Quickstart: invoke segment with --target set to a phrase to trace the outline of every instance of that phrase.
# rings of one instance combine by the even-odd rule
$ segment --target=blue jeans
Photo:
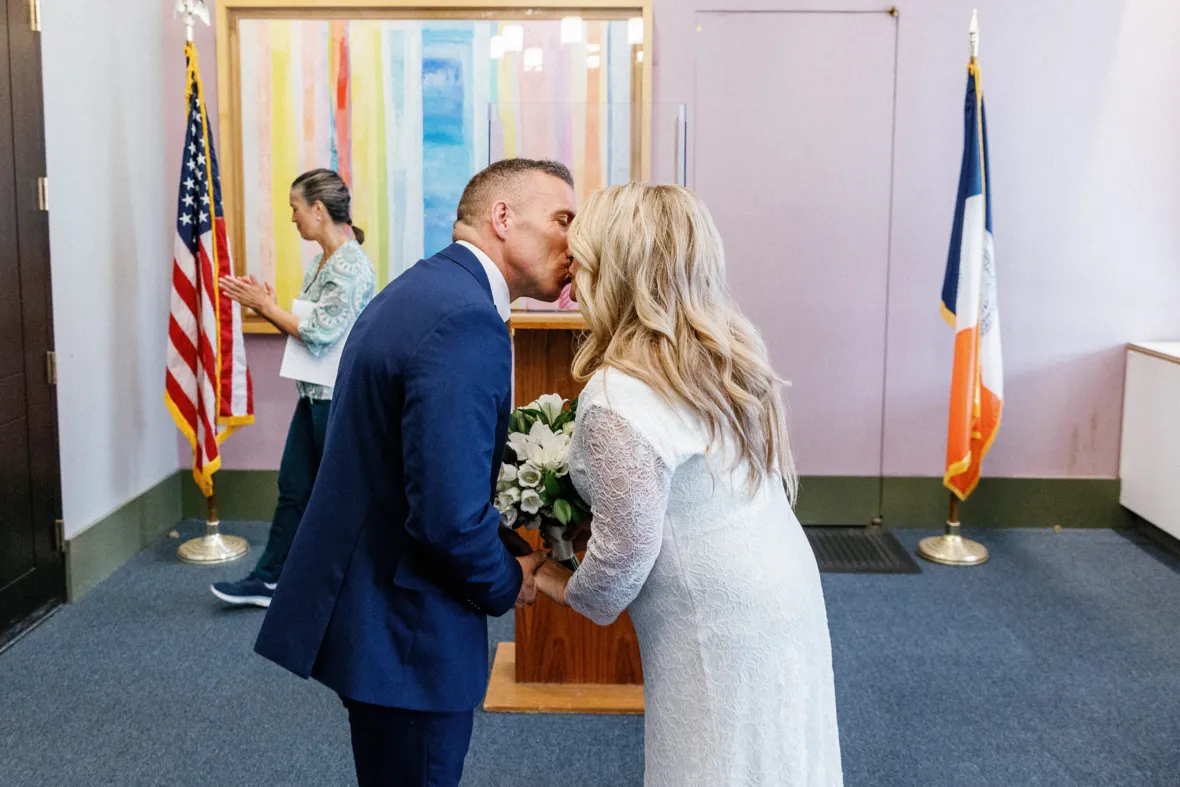
[[[278,479],[279,497],[273,517],[266,546],[251,576],[268,583],[277,582],[294,539],[297,529],[310,498],[323,453],[328,417],[331,401],[300,397],[291,421],[281,461]]]

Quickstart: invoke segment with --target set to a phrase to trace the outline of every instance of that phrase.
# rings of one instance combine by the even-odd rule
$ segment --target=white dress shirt
[[[483,267],[489,281],[495,307],[502,319],[506,322],[511,318],[511,303],[509,289],[503,274],[491,259],[481,250],[469,242],[461,240],[458,243],[472,252]]]

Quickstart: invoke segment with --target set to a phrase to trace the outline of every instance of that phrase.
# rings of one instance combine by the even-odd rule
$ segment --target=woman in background
[[[373,265],[363,250],[364,231],[352,225],[349,188],[335,171],[320,168],[300,175],[290,189],[291,218],[303,240],[318,242],[322,249],[305,271],[299,299],[315,305],[310,314],[301,320],[278,306],[273,288],[250,277],[226,277],[219,282],[224,294],[261,315],[282,332],[302,342],[313,356],[319,357],[347,335],[360,313],[377,292]],[[309,500],[323,452],[332,388],[297,380],[298,401],[289,429],[278,476],[279,495],[265,549],[252,572],[239,582],[216,582],[211,589],[216,597],[229,604],[268,607],[305,508]]]

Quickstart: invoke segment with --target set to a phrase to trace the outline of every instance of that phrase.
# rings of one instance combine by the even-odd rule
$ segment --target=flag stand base
[[[945,535],[923,539],[919,545],[919,555],[927,560],[948,565],[962,566],[981,565],[989,560],[989,552],[982,544],[963,538],[960,534],[960,523],[948,521]]]
[[[220,522],[206,522],[206,532],[204,536],[190,540],[180,546],[178,550],[178,556],[183,562],[195,564],[212,565],[227,563],[244,557],[249,552],[249,544],[244,538],[220,534]]]
[[[214,565],[228,563],[245,556],[249,550],[249,544],[245,539],[237,536],[228,536],[221,534],[215,496],[211,492],[207,499],[208,511],[205,535],[182,544],[178,550],[178,555],[182,562],[205,565]]]

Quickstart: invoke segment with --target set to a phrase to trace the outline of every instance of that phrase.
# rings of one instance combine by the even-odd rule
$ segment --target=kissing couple
[[[571,173],[558,163],[508,158],[475,175],[461,197],[451,245],[394,279],[360,314],[343,350],[318,477],[256,644],[257,653],[338,693],[347,709],[360,786],[457,786],[488,677],[487,618],[533,602],[539,592],[603,625],[628,609],[638,635],[645,683],[645,784],[666,787],[742,785],[842,785],[829,631],[819,575],[811,548],[792,509],[797,482],[783,414],[782,387],[758,330],[740,313],[727,288],[721,238],[703,201],[683,187],[634,183],[599,190],[577,211]],[[571,480],[593,513],[584,561],[575,573],[539,552],[515,558],[499,539],[500,515],[493,503],[511,410],[510,304],[519,297],[554,301],[569,282],[588,329],[572,365],[575,378],[585,382],[568,457]]]

